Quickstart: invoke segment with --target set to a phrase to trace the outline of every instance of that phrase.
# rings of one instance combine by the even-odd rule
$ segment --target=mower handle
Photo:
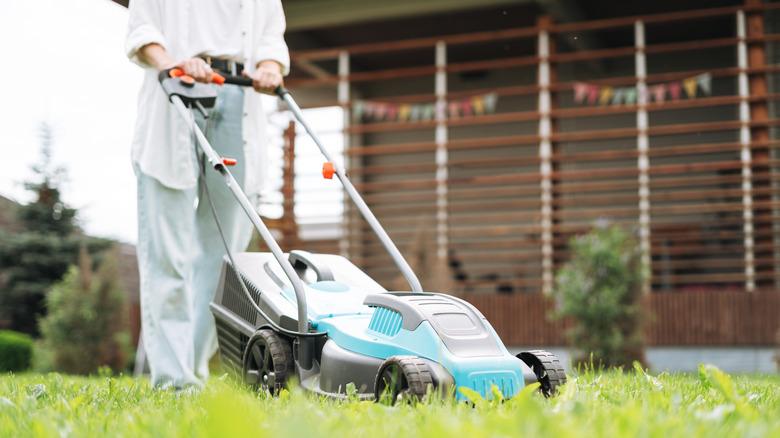
[[[343,168],[336,163],[327,149],[307,122],[300,108],[290,93],[285,87],[281,85],[275,88],[274,93],[284,102],[327,160],[326,165],[323,169],[323,176],[329,179],[336,175],[340,181],[346,192],[385,248],[409,284],[412,292],[423,292],[421,283],[412,269],[352,183],[347,176]],[[303,324],[307,315],[305,311],[305,297],[300,280],[288,261],[283,259],[281,250],[268,232],[263,238],[271,246],[276,245],[273,252],[286,274],[293,284],[299,303],[299,323]],[[252,80],[247,77],[214,73],[211,80],[215,85],[230,84],[242,86],[252,86]],[[181,68],[174,68],[160,73],[160,80],[163,85],[166,78],[179,78],[182,83],[191,87],[195,85],[194,79],[187,75]],[[224,166],[213,151],[209,160],[217,170],[224,171]],[[265,228],[258,216],[258,230]],[[180,97],[178,101],[183,112],[185,108]],[[245,202],[249,205],[248,200],[239,199],[239,202]],[[306,332],[307,328],[301,327],[300,332]],[[195,103],[202,109],[200,102],[196,100]],[[272,245],[266,238],[272,241]]]
[[[323,169],[323,176],[329,179],[336,175],[342,184],[346,192],[381,242],[409,284],[412,292],[423,292],[421,284],[415,273],[358,192],[347,176],[343,168],[336,164],[328,151],[305,119],[301,110],[286,87],[280,85],[273,91],[287,106],[327,160]],[[219,82],[243,86],[252,86],[252,80],[246,77],[229,75],[216,75],[220,78],[214,82]],[[297,256],[291,253],[290,258],[292,263]]]
[[[212,74],[211,82],[217,85],[229,84],[234,85],[248,87],[254,86],[251,78],[245,76],[231,75],[223,75],[216,72]],[[179,77],[188,82],[195,82],[192,78],[185,74],[181,68],[175,67],[165,71],[161,78],[166,77]],[[283,99],[285,94],[290,93],[282,84],[274,89],[274,94]]]

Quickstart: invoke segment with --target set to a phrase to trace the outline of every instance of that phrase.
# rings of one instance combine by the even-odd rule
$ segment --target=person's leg
[[[155,179],[137,170],[138,188],[138,220],[139,232],[137,249],[139,265],[143,340],[151,372],[151,381],[154,386],[164,388],[171,387],[180,388],[201,383],[193,372],[194,354],[192,339],[193,325],[191,280],[192,276],[191,254],[194,231],[194,215],[193,206],[196,190],[177,190],[166,187]]]
[[[208,305],[213,299],[217,287],[225,249],[212,215],[211,207],[203,183],[207,184],[208,192],[218,216],[225,239],[233,252],[245,251],[251,237],[251,223],[225,184],[223,176],[207,167],[204,181],[200,182],[200,197],[197,210],[196,229],[197,240],[199,244],[194,263],[194,322],[195,372],[200,379],[208,378],[208,364],[217,347],[216,334],[214,320]],[[243,189],[245,169],[242,134],[243,90],[235,86],[225,86],[220,92],[206,135],[212,145],[219,154],[225,157],[236,158],[239,163],[229,169]]]

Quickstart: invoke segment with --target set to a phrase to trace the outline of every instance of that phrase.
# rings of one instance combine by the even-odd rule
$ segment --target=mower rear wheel
[[[410,402],[420,401],[428,392],[428,388],[435,389],[435,384],[431,370],[426,362],[415,356],[394,356],[385,360],[380,367],[375,380],[375,401],[386,404],[393,405],[400,400]]]
[[[564,369],[557,357],[552,353],[542,350],[531,350],[533,351],[522,352],[517,355],[526,365],[530,367],[536,376],[540,386],[539,391],[546,397],[550,397],[556,394],[558,387],[564,384],[567,379]]]
[[[268,391],[275,396],[284,387],[288,378],[294,373],[294,361],[290,342],[269,329],[260,329],[248,341],[243,360],[243,373],[244,381],[256,390]]]

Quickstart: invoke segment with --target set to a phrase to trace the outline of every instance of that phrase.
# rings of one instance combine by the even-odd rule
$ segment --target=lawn
[[[30,374],[0,376],[0,436],[244,436],[308,437],[323,436],[375,437],[424,436],[428,437],[527,436],[638,436],[655,437],[724,436],[753,437],[780,436],[780,376],[729,376],[711,367],[703,367],[698,375],[648,375],[641,371],[600,373],[584,372],[569,382],[557,397],[545,400],[530,388],[512,399],[501,402],[474,399],[471,404],[439,400],[420,404],[390,407],[369,402],[321,400],[296,391],[284,392],[276,399],[252,393],[227,376],[215,377],[202,392],[186,394],[152,390],[146,381],[127,377],[81,377]]]

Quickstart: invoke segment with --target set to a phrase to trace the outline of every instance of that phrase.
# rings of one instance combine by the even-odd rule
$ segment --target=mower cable
[[[210,194],[206,177],[205,154],[197,152],[197,141],[193,136],[193,142],[198,159],[201,176],[202,185],[205,197],[208,203],[219,234],[233,271],[241,287],[245,296],[254,309],[262,316],[273,329],[277,331],[292,337],[313,337],[325,335],[325,333],[316,332],[312,333],[302,333],[285,329],[274,322],[258,305],[252,297],[233,257],[232,252],[227,242],[214,204]],[[211,119],[207,113],[199,109],[205,120],[204,132],[203,133],[205,137],[207,134]],[[223,169],[217,169],[221,173],[225,170]]]

